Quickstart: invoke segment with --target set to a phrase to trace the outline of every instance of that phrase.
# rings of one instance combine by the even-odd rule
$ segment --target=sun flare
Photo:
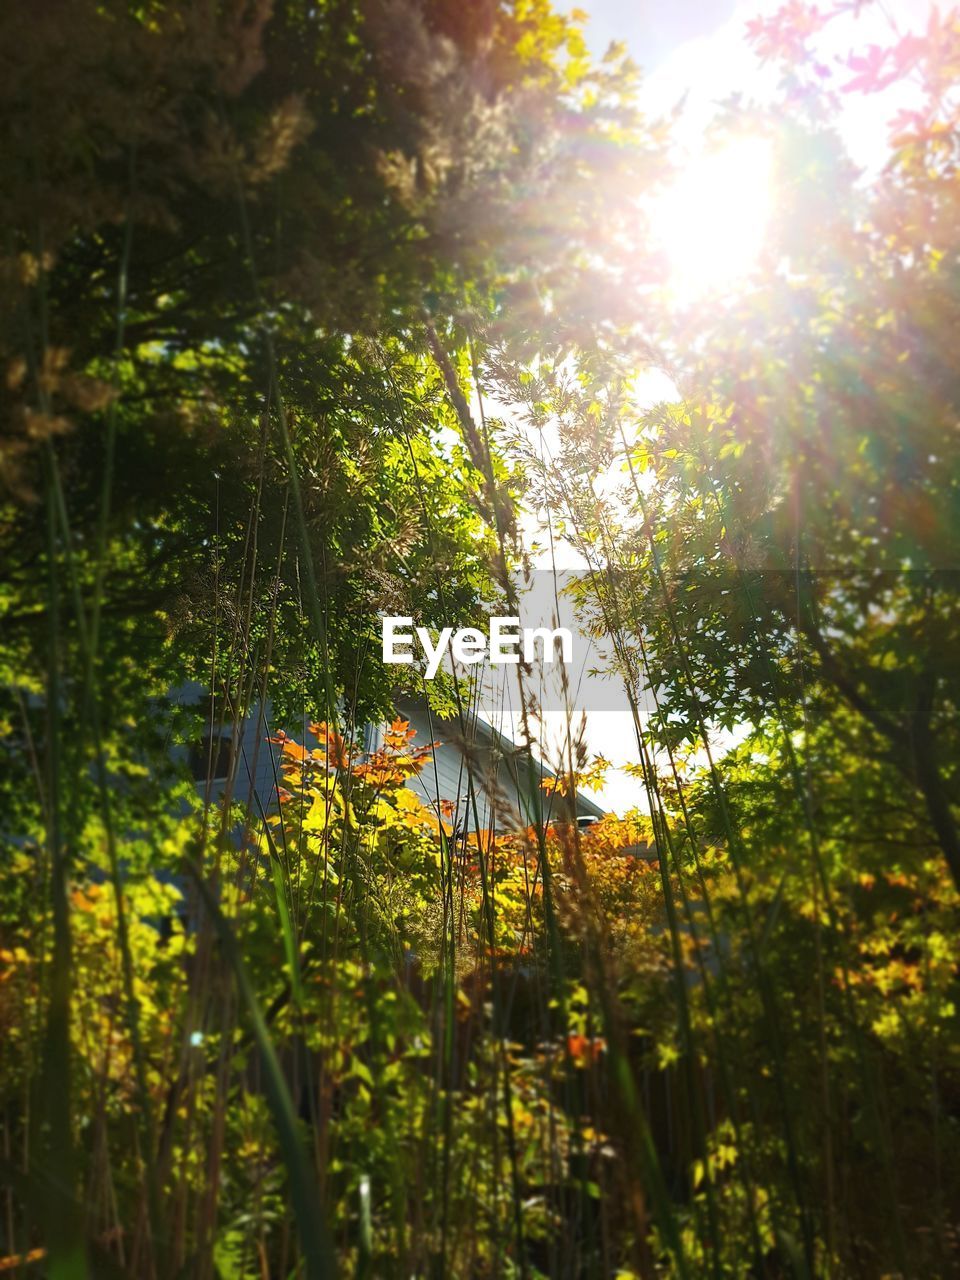
[[[740,138],[716,150],[705,151],[693,157],[674,182],[657,198],[651,213],[651,231],[667,262],[670,287],[681,299],[730,289],[753,266],[763,245],[771,209],[772,154],[769,141],[759,138]]]

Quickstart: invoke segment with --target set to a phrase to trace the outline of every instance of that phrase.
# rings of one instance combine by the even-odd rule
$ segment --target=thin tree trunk
[[[913,742],[913,763],[916,782],[923,796],[930,821],[947,862],[956,886],[960,891],[960,835],[937,759],[933,736],[929,726],[929,719],[925,717],[926,723],[920,724],[914,723]]]

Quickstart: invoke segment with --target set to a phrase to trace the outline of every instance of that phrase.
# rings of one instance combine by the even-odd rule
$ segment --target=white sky
[[[754,17],[772,14],[783,6],[781,0],[591,0],[577,6],[592,15],[587,25],[587,37],[595,53],[602,53],[611,39],[623,39],[644,74],[643,99],[654,113],[668,110],[686,97],[685,138],[694,139],[711,117],[715,105],[736,92],[761,103],[776,90],[777,70],[771,65],[762,68],[745,38],[746,23]],[[933,4],[932,0],[876,0],[864,4],[859,14],[850,13],[830,22],[817,40],[818,57],[832,67],[855,51],[861,54],[870,43],[889,44],[893,35],[925,29]],[[899,89],[896,94],[846,96],[839,124],[854,162],[868,168],[881,163],[886,151],[885,123],[900,107],[909,89]],[[830,11],[830,0],[820,0],[820,10]]]

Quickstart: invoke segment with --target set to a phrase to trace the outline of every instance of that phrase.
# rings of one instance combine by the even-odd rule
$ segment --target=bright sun
[[[741,138],[693,157],[672,185],[657,198],[651,210],[651,231],[668,262],[670,287],[681,300],[721,292],[731,287],[751,268],[762,246],[770,213],[772,156],[770,142],[757,138]]]

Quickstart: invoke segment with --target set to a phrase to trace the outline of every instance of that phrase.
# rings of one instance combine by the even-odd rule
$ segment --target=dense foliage
[[[678,164],[670,122],[645,119],[623,50],[590,60],[580,25],[542,0],[206,0],[12,2],[1,13],[0,367],[0,1271],[23,1277],[553,1276],[950,1277],[960,1266],[960,1035],[958,1029],[960,702],[960,385],[956,371],[960,19],[933,12],[928,27],[825,65],[820,44],[851,10],[793,3],[748,30],[758,57],[781,67],[780,92],[766,107],[735,100],[717,114],[714,138],[760,137],[773,154],[777,214],[754,271],[722,292],[672,293],[649,210]],[[471,622],[513,595],[537,510],[587,567],[572,589],[583,617],[611,651],[637,741],[636,809],[578,830],[571,798],[604,777],[572,712],[565,754],[545,780],[531,752],[517,775],[523,821],[485,832],[477,798],[500,784],[465,748],[462,793],[431,809],[411,784],[434,769],[434,749],[391,710],[400,694],[428,698],[431,715],[468,729],[472,688],[379,661],[379,615],[408,614],[428,628]],[[909,84],[883,169],[861,174],[843,152],[841,103]],[[672,378],[674,392],[650,409],[638,391],[651,367]],[[537,707],[521,666],[525,737],[535,736]]]

